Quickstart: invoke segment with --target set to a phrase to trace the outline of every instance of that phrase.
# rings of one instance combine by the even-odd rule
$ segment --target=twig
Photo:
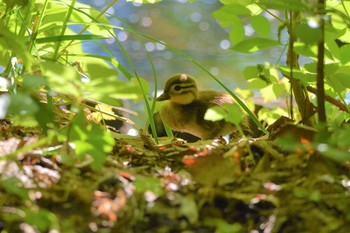
[[[343,104],[343,103],[336,99],[326,94],[324,96],[325,101],[326,101],[338,107],[340,111],[341,110],[347,112],[349,112],[349,110],[348,110],[346,105]],[[309,85],[309,86],[306,87],[308,91],[316,95],[317,95],[317,89],[314,87]]]
[[[326,122],[325,100],[324,81],[324,55],[325,51],[324,44],[324,35],[325,31],[324,24],[324,18],[325,0],[320,0],[318,1],[319,5],[320,27],[321,33],[321,38],[318,44],[318,52],[317,59],[318,57],[317,68],[317,94],[316,92],[317,100],[317,104],[318,108],[317,109],[319,122]]]

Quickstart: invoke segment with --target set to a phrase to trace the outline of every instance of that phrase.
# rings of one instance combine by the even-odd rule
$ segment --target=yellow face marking
[[[182,84],[175,84],[171,86],[169,94],[170,96],[170,101],[173,103],[180,104],[184,105],[192,103],[196,98],[197,96],[197,91],[196,86],[190,83],[184,83]]]

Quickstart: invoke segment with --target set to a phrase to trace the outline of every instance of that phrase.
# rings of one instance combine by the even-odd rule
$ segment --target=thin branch
[[[336,99],[326,94],[324,96],[325,101],[329,102],[330,103],[339,108],[339,110],[347,112],[349,112],[349,110],[348,110],[346,105],[343,104],[343,103]],[[314,87],[309,85],[309,86],[306,87],[309,92],[314,94],[317,95],[317,89]]]
[[[326,122],[325,100],[324,81],[324,52],[325,54],[324,37],[325,29],[324,22],[324,18],[325,0],[319,0],[320,25],[321,35],[320,42],[319,40],[318,47],[318,52],[317,73],[317,106],[318,118],[319,122]]]

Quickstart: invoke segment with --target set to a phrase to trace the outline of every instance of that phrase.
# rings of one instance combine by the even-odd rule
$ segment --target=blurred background
[[[212,13],[223,5],[217,0],[202,0],[191,3],[187,0],[164,0],[155,4],[138,4],[119,0],[107,13],[118,18],[109,17],[112,24],[124,27],[128,25],[136,31],[143,33],[168,45],[188,55],[220,79],[226,85],[231,88],[239,87],[243,88],[247,85],[243,79],[242,71],[245,66],[260,64],[267,62],[275,63],[280,55],[282,47],[251,54],[238,53],[230,50],[229,30],[221,28],[217,21],[212,17]],[[199,79],[203,88],[220,88],[215,82],[195,65],[179,54],[158,43],[140,37],[122,30],[116,30],[117,37],[124,47],[135,65],[140,76],[147,79],[153,87],[153,75],[152,68],[145,50],[149,52],[156,69],[158,81],[161,88],[169,76],[179,73],[188,73]],[[112,39],[104,42],[124,66],[130,67],[116,42]],[[82,0],[80,1],[92,5],[102,11],[112,0]],[[94,53],[102,51],[97,44],[89,44],[85,49]],[[249,24],[245,25],[246,34],[255,33]],[[273,22],[278,28],[277,22]],[[277,38],[276,34],[271,37]],[[272,17],[267,18],[272,21]]]
[[[250,54],[239,53],[230,49],[231,45],[229,39],[229,28],[223,29],[212,16],[213,12],[224,6],[217,0],[203,0],[192,2],[185,0],[164,0],[155,4],[138,4],[119,0],[113,7],[108,10],[107,15],[112,24],[121,27],[131,28],[136,31],[147,35],[159,41],[164,42],[167,46],[139,36],[124,30],[116,29],[115,32],[119,41],[123,46],[134,64],[140,77],[146,79],[151,87],[151,91],[154,92],[154,76],[147,52],[151,57],[155,67],[158,85],[158,93],[160,94],[167,79],[175,74],[186,73],[195,77],[199,82],[199,88],[223,90],[210,76],[178,52],[186,54],[213,74],[232,90],[236,88],[246,88],[248,84],[244,79],[243,72],[244,67],[269,62],[273,64],[277,62],[285,64],[285,58],[281,57],[283,46],[273,48]],[[135,103],[131,101],[126,101],[124,106],[138,112],[138,116],[128,116],[140,126],[144,126],[147,119],[143,118],[145,112],[143,103]],[[115,39],[109,39],[103,42],[113,53],[121,64],[132,70]],[[104,9],[113,0],[79,0],[84,3],[89,4],[100,10]],[[97,43],[89,43],[85,45],[85,50],[95,54],[108,55]],[[271,38],[277,39],[278,22],[269,15],[265,15],[272,25]],[[245,24],[245,31],[247,36],[255,34],[248,20],[242,19]],[[281,100],[276,104],[281,106]],[[278,15],[277,11],[272,13]]]

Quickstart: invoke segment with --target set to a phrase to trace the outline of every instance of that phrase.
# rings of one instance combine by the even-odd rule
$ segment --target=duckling
[[[213,139],[230,134],[237,129],[234,125],[223,120],[217,121],[204,120],[204,115],[209,108],[216,106],[220,106],[225,103],[235,103],[229,94],[210,90],[199,91],[195,80],[187,74],[180,74],[172,77],[166,82],[163,94],[162,94],[155,100],[160,101],[164,101],[159,112],[162,119],[172,130],[176,131],[189,133],[203,140]]]

